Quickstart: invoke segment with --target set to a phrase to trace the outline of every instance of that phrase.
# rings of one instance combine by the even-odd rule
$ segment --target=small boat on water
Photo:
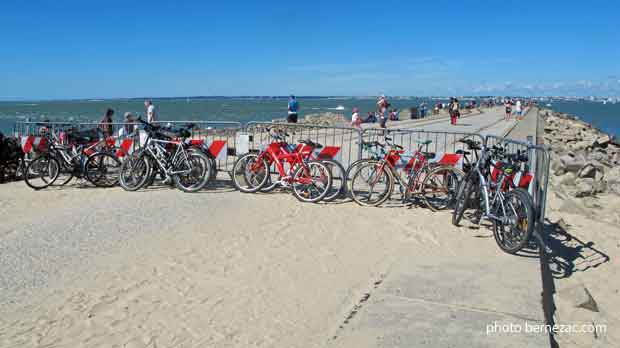
[[[345,107],[341,105],[336,106],[338,107],[332,108],[328,108],[328,110],[332,110],[341,111],[345,110]]]

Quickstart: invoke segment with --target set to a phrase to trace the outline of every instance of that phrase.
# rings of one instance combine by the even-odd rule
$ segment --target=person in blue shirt
[[[288,106],[288,113],[287,122],[292,123],[297,123],[298,119],[298,114],[299,106],[297,101],[294,95],[291,95],[289,99]]]

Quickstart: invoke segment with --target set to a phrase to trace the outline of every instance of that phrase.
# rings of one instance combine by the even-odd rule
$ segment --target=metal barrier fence
[[[360,135],[360,130],[350,127],[325,126],[304,124],[298,124],[271,122],[249,122],[245,128],[245,133],[248,137],[249,145],[249,151],[256,151],[273,141],[269,133],[270,130],[281,130],[287,133],[289,136],[287,140],[292,143],[307,139],[317,142],[325,146],[336,146],[341,148],[337,158],[346,169],[351,163],[360,158],[360,152],[361,144],[359,143]]]
[[[535,232],[542,236],[544,224],[547,195],[550,172],[550,153],[548,147],[520,141],[490,135],[486,135],[486,145],[491,146],[498,144],[502,144],[512,153],[519,151],[525,151],[528,155],[528,164],[529,170],[533,175],[533,180],[529,190],[532,197],[536,211],[536,223]]]

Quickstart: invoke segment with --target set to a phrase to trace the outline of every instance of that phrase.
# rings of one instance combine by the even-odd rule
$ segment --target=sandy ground
[[[3,212],[3,255],[8,255],[7,249],[20,248],[25,254],[32,245],[49,243],[54,249],[45,251],[55,255],[42,264],[37,262],[37,255],[29,255],[33,260],[27,268],[3,258],[2,299],[11,299],[12,303],[3,303],[0,325],[0,347],[64,346],[113,347],[278,346],[299,347],[322,346],[362,292],[384,273],[405,244],[436,245],[446,231],[429,232],[424,227],[446,219],[419,208],[414,214],[408,209],[362,209],[352,204],[330,205],[303,205],[287,194],[245,195],[235,192],[184,195],[174,190],[157,190],[130,195],[118,189],[104,191],[74,188],[43,192],[32,192],[22,182],[3,186],[2,200],[19,195]],[[13,213],[38,210],[41,224],[23,229],[23,215]],[[57,249],[62,243],[48,242],[69,233],[82,234],[62,250]],[[74,200],[77,195],[90,195],[88,207],[78,206]],[[108,245],[98,254],[91,243],[102,240]],[[58,230],[57,222],[70,216],[79,217],[62,222],[70,232]],[[53,208],[42,208],[42,201],[54,202]],[[20,288],[20,292],[11,296],[12,288]],[[36,278],[47,272],[44,280]],[[9,273],[24,273],[13,277]]]
[[[166,188],[156,188],[134,193],[125,192],[118,188],[106,190],[75,186],[34,192],[19,181],[0,187],[0,269],[0,347],[322,347],[328,345],[364,296],[381,282],[399,260],[419,260],[418,268],[433,264],[433,258],[445,258],[454,266],[480,257],[476,242],[482,238],[489,244],[485,259],[499,255],[488,234],[451,226],[448,213],[432,213],[426,209],[392,204],[382,209],[362,208],[350,202],[327,204],[302,204],[286,193],[248,195],[235,192],[225,185],[196,194],[186,194]],[[510,125],[497,123],[498,115],[489,114],[484,118],[474,118],[462,130],[495,127],[501,131]],[[503,299],[478,295],[490,307]],[[499,284],[496,271],[485,282],[491,286]],[[521,291],[533,293],[528,287],[537,285],[530,281]],[[506,265],[514,264],[511,257],[503,255]],[[431,125],[437,129],[446,128],[446,122]],[[501,290],[492,287],[486,289],[490,295]],[[535,267],[527,277],[538,278]],[[433,276],[418,279],[430,284]],[[506,312],[522,312],[511,307]],[[437,288],[450,283],[439,282]],[[466,276],[463,281],[473,284]]]

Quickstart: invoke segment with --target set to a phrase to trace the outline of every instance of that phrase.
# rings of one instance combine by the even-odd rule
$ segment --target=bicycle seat
[[[316,143],[310,140],[311,139],[308,139],[299,141],[301,143],[309,146],[313,148],[318,149],[323,148],[323,145],[319,143]]]

